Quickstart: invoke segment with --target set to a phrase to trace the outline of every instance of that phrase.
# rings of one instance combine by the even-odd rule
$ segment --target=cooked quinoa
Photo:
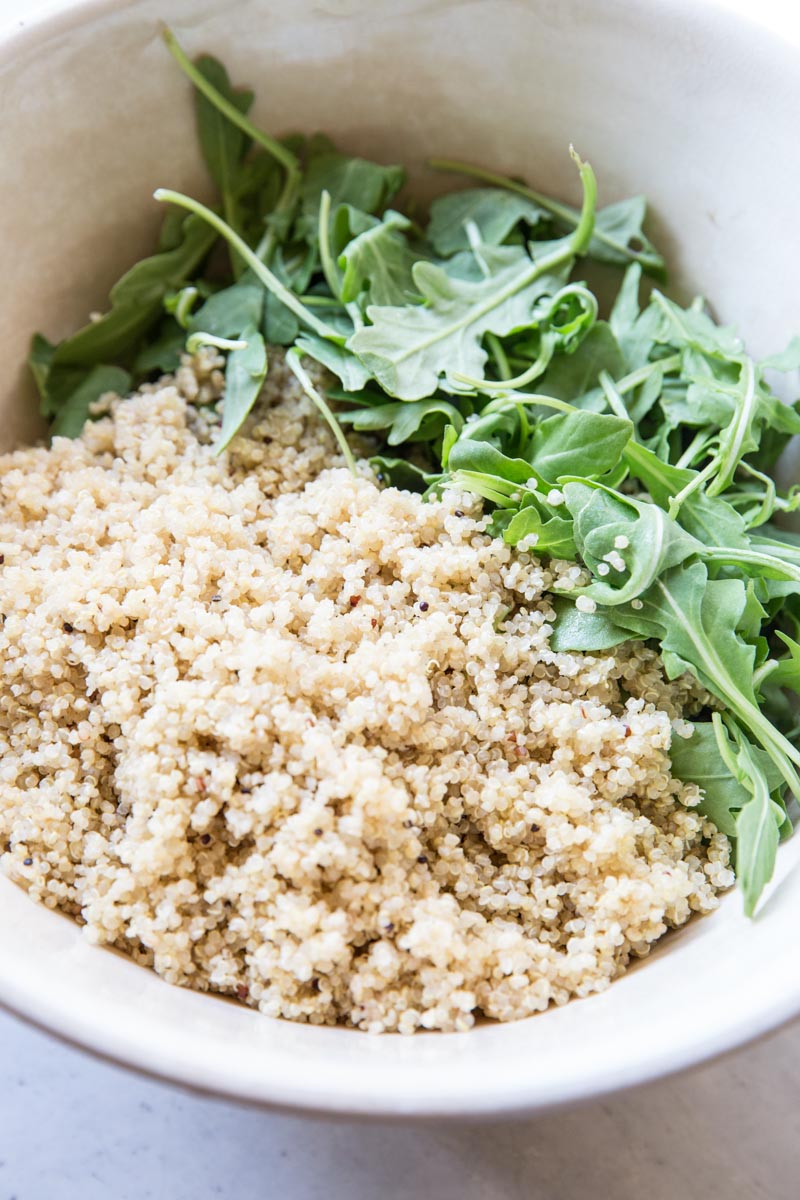
[[[670,775],[670,737],[706,698],[688,677],[667,684],[657,655],[638,642],[604,655],[551,652],[551,583],[579,572],[571,563],[544,563],[486,535],[488,521],[472,498],[451,492],[435,503],[377,483],[365,463],[355,480],[336,457],[331,437],[279,362],[272,368],[262,406],[226,455],[212,454],[213,401],[225,385],[216,359],[204,351],[170,378],[110,407],[79,439],[11,453],[1,458],[0,819],[3,870],[39,900],[76,916],[90,940],[120,947],[173,983],[234,995],[270,1015],[319,1023],[344,1022],[366,1030],[468,1029],[478,1014],[510,1021],[604,988],[669,929],[717,906],[717,893],[732,884],[728,840],[697,812],[698,791]]]

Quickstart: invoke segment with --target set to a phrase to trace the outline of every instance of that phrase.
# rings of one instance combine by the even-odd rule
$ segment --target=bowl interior
[[[517,175],[566,198],[576,198],[577,182],[567,149],[571,141],[596,167],[603,204],[642,190],[653,203],[652,234],[667,255],[679,291],[703,290],[722,319],[736,320],[756,354],[776,350],[800,324],[795,282],[785,264],[800,260],[800,227],[795,214],[800,162],[794,152],[800,85],[797,46],[719,3],[573,0],[456,4],[439,0],[241,0],[234,6],[187,0],[69,5],[0,38],[0,222],[6,281],[0,328],[9,369],[0,388],[5,446],[36,436],[39,424],[23,365],[33,329],[58,338],[103,304],[112,280],[150,247],[162,212],[149,196],[159,184],[202,194],[208,189],[197,154],[189,89],[160,42],[159,23],[168,19],[190,52],[212,51],[257,92],[256,118],[272,131],[325,129],[346,148],[407,164],[422,198],[444,185],[423,167],[429,155],[460,157]],[[737,893],[726,897],[718,914],[690,925],[604,994],[510,1026],[483,1026],[466,1035],[370,1036],[272,1021],[233,1004],[170,987],[118,955],[88,946],[73,923],[36,905],[0,878],[0,1001],[89,1048],[175,1080],[264,1103],[371,1114],[473,1114],[539,1108],[599,1093],[686,1065],[751,1037],[800,1010],[800,958],[791,952],[800,890],[800,838],[781,849],[778,874],[757,921],[745,922]]]

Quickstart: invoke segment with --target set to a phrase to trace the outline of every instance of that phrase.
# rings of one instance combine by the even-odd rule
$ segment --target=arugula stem
[[[488,344],[500,378],[501,383],[509,381],[512,375],[507,356],[500,340],[496,334],[489,332],[486,336],[486,340]]]
[[[345,307],[342,302],[334,297],[325,296],[312,293],[306,293],[298,297],[302,303],[311,308],[325,308],[334,309],[338,311],[344,311]]]
[[[331,197],[329,191],[323,190],[320,196],[318,227],[318,235],[320,264],[326,281],[334,297],[340,297],[341,291],[341,283],[338,270],[331,251],[330,242],[330,227]]]
[[[670,498],[668,512],[671,519],[676,519],[682,505],[688,497],[696,491],[702,488],[706,481],[713,476],[717,468],[717,460],[715,457],[679,492],[674,496]]]
[[[718,495],[728,487],[732,481],[743,452],[744,441],[751,429],[757,403],[756,381],[753,360],[746,356],[741,366],[741,380],[743,387],[740,404],[733,422],[723,436],[724,450],[719,456],[716,476],[707,488],[707,494],[712,497]]]
[[[294,347],[286,355],[285,360],[286,364],[298,380],[305,394],[316,406],[329,426],[341,450],[350,471],[354,478],[358,478],[355,461],[349,445],[339,423],[336,419],[323,396],[314,386],[309,376],[301,364],[300,359],[301,355],[298,348]]]
[[[633,390],[648,379],[657,369],[661,369],[664,373],[668,373],[681,367],[683,359],[682,354],[676,354],[643,365],[616,382],[616,389],[622,396]]]
[[[690,444],[681,456],[676,461],[675,466],[679,469],[684,469],[691,468],[693,462],[702,455],[703,451],[707,448],[710,440],[707,434],[701,430],[695,435]]]
[[[248,348],[248,341],[240,339],[231,339],[201,331],[196,331],[189,335],[186,344],[186,349],[189,354],[194,354],[201,346],[205,345],[228,351]]]
[[[542,336],[539,353],[536,359],[525,371],[518,375],[497,380],[479,380],[457,372],[453,373],[452,378],[458,382],[467,384],[475,390],[485,392],[522,388],[544,374],[552,358],[555,349],[556,337],[546,331]],[[509,360],[505,358],[506,367],[510,373]],[[495,335],[487,335],[487,338]]]
[[[187,286],[181,290],[178,296],[173,315],[178,324],[183,328],[187,328],[189,318],[195,301],[199,293],[197,288],[193,286]]]
[[[753,516],[747,520],[747,528],[754,528],[766,522],[777,506],[777,491],[775,483],[772,479],[743,460],[738,463],[738,468],[753,478],[757,479],[764,484],[765,488],[764,498],[761,504],[754,512]]]
[[[605,397],[613,413],[617,416],[625,420],[630,420],[630,416],[619,392],[608,372],[604,370],[600,372],[599,379]]]
[[[597,198],[597,189],[596,178],[590,165],[582,161],[572,145],[570,148],[570,155],[578,168],[583,191],[583,199],[577,226],[571,241],[570,254],[563,257],[583,255],[588,248],[594,230]]]
[[[159,188],[154,193],[154,198],[160,202],[173,203],[194,213],[201,217],[236,249],[267,290],[271,292],[305,324],[320,336],[337,341],[341,340],[340,335],[309,311],[291,291],[285,287],[244,241],[218,214],[192,198],[170,189]]]
[[[772,555],[744,548],[708,547],[702,554],[704,560],[732,565],[741,563],[759,567],[764,571],[772,571],[785,580],[792,580],[800,583],[800,567],[792,564]]]
[[[299,193],[300,181],[300,174],[292,172],[287,174],[277,203],[271,215],[273,219],[269,225],[257,246],[255,252],[257,256],[265,265],[269,266],[278,242],[275,224],[275,218],[291,213],[295,205]]]
[[[172,57],[198,90],[233,124],[240,129],[282,165],[289,175],[299,175],[300,164],[296,156],[284,145],[259,129],[231,103],[207,80],[186,55],[171,29],[165,25],[163,32],[163,38]]]
[[[488,407],[492,407],[500,401],[512,401],[517,404],[533,407],[542,407],[554,409],[561,412],[573,412],[577,411],[575,406],[568,402],[559,400],[546,394],[511,391],[494,400]]]

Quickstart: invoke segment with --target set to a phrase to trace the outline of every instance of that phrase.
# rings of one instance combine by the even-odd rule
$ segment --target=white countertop
[[[490,1125],[368,1125],[280,1116],[195,1096],[103,1064],[0,1013],[0,1200],[268,1200],[531,1200],[797,1200],[800,1169],[800,1023],[711,1066],[576,1110],[530,1121]]]

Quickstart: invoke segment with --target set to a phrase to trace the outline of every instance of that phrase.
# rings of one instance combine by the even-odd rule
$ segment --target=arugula
[[[263,338],[254,323],[243,330],[243,344],[229,354],[226,365],[223,416],[221,431],[215,448],[219,451],[226,448],[252,409],[259,395],[267,374],[267,354]]]
[[[436,253],[445,258],[471,247],[470,226],[477,230],[479,241],[487,245],[500,245],[506,242],[510,235],[521,226],[531,229],[548,220],[548,212],[537,203],[530,199],[499,188],[477,188],[440,196],[431,204],[427,237]]]
[[[411,271],[414,284],[425,301],[424,305],[369,307],[366,312],[371,324],[355,332],[347,344],[389,395],[411,401],[430,395],[443,382],[447,387],[456,373],[474,377],[482,372],[487,356],[481,342],[484,334],[506,335],[529,321],[534,302],[550,290],[552,273],[570,266],[574,257],[586,248],[593,228],[597,186],[590,166],[578,162],[585,197],[581,216],[573,234],[545,246],[541,254],[518,247],[483,248],[482,261],[487,273],[482,281],[461,280],[434,263],[417,262]],[[443,373],[442,362],[449,364]]]

